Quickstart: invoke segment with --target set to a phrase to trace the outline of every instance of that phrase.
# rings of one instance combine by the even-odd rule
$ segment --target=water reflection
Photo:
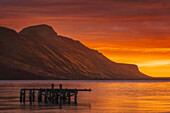
[[[74,113],[78,112],[79,113],[101,113],[105,112],[110,113],[117,112],[142,113],[147,112],[151,113],[160,112],[170,112],[170,82],[164,82],[160,81],[156,82],[152,81],[125,81],[94,81],[90,82],[84,81],[0,81],[0,112],[50,112],[55,112],[68,113],[66,112]],[[56,86],[62,83],[63,87],[70,88],[91,88],[93,92],[86,93],[80,92],[78,95],[78,103],[75,107],[74,103],[70,105],[63,105],[61,110],[59,105],[48,105],[42,104],[38,105],[36,101],[30,107],[29,102],[25,102],[25,106],[19,103],[19,93],[21,88],[29,88],[31,87],[38,88],[40,87],[45,88],[49,87],[51,83],[55,83]],[[29,100],[28,98],[25,100]]]
[[[73,109],[71,110],[76,110],[81,107],[81,108],[89,110],[91,109],[91,105],[89,104],[79,104],[75,105],[74,103],[68,104],[61,104],[63,105],[55,104],[47,104],[43,103],[39,104],[36,104],[36,102],[33,102],[30,106],[30,103],[26,102],[28,103],[24,103],[20,104],[20,109],[30,109],[31,111],[38,110],[48,110],[63,109],[69,109],[67,110],[71,109],[69,110]]]

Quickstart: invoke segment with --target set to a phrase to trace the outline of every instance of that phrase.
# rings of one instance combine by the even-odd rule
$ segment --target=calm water
[[[51,113],[55,112],[60,113],[115,113],[152,113],[158,112],[162,113],[166,112],[170,112],[170,82],[166,81],[109,81],[0,81],[0,112],[10,112],[15,113],[22,112],[20,113],[27,112],[31,112],[44,113],[42,112]],[[20,104],[19,99],[20,88],[36,88],[43,87],[45,88],[50,87],[51,83],[54,83],[56,88],[61,83],[63,84],[63,88],[91,88],[93,92],[79,92],[78,97],[78,105],[76,106],[73,104],[69,105],[64,105],[60,110],[58,105],[47,105],[43,104],[39,105],[36,101],[31,107],[28,102],[24,105]]]

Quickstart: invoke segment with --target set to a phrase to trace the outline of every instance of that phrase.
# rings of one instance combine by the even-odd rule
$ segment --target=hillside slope
[[[0,79],[148,79],[151,78],[141,73],[136,65],[128,64],[123,64],[114,62],[110,60],[96,50],[90,49],[79,42],[66,37],[60,36],[55,32],[51,26],[45,25],[36,25],[38,26],[33,26],[25,28],[18,33],[14,30],[3,27],[0,27],[0,68]]]

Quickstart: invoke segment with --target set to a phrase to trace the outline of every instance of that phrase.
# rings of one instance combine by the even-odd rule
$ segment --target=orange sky
[[[12,28],[18,31],[25,27],[38,24],[48,24],[54,27],[57,33],[62,35],[67,36],[80,41],[87,46],[91,48],[96,49],[103,53],[107,57],[116,62],[137,64],[142,72],[151,76],[161,76],[159,77],[170,76],[170,10],[170,0],[0,0],[0,26]]]

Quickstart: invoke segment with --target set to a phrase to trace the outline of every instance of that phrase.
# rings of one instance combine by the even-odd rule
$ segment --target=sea
[[[0,80],[0,113],[58,113],[170,113],[170,81],[160,80]],[[74,102],[74,98],[75,97],[71,98],[72,102],[71,104],[63,104],[62,107],[57,104],[46,104],[44,103],[38,104],[36,95],[35,102],[30,105],[28,97],[28,92],[26,96],[26,100],[25,104],[20,103],[20,89],[25,88],[50,88],[52,83],[56,87],[54,88],[58,88],[61,83],[63,86],[63,88],[80,89],[90,88],[93,90],[89,92],[78,92],[77,105]]]

